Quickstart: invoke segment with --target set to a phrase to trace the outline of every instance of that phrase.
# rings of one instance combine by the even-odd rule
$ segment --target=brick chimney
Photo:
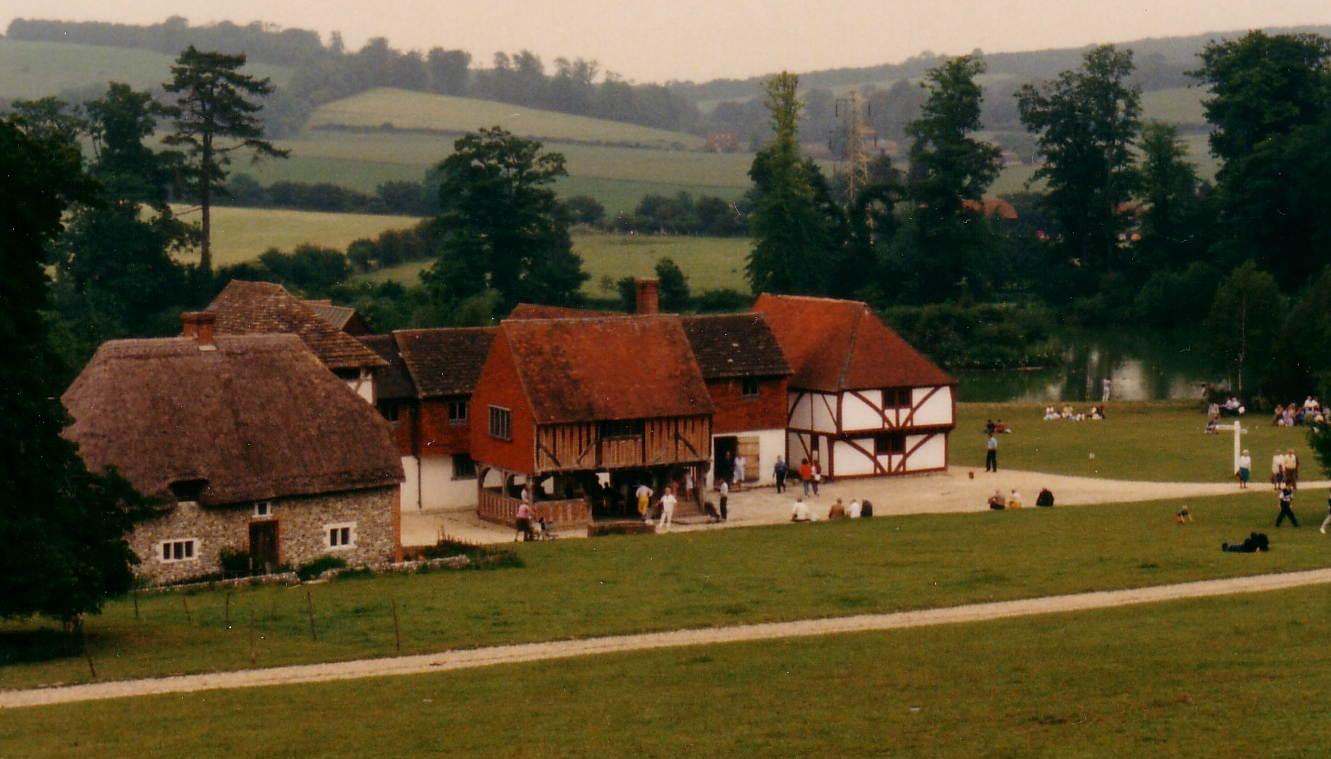
[[[635,313],[639,315],[657,314],[659,310],[659,280],[655,278],[635,278],[636,291],[635,302]]]
[[[215,329],[216,313],[209,311],[183,312],[181,316],[183,328],[182,336],[194,339],[201,350],[211,350],[215,349],[214,333]]]

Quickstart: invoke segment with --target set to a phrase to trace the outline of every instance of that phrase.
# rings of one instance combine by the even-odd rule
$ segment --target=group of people
[[[1017,510],[1024,507],[1024,500],[1019,492],[1014,487],[1005,499],[1000,489],[996,489],[986,502],[990,510]],[[1035,504],[1037,507],[1050,508],[1054,506],[1055,501],[1053,493],[1047,488],[1042,488],[1037,496]]]
[[[1327,411],[1314,396],[1308,395],[1302,405],[1292,402],[1287,405],[1276,405],[1273,413],[1272,422],[1273,426],[1292,427],[1311,423],[1322,424],[1327,420]]]
[[[802,459],[799,467],[793,472],[781,456],[777,456],[773,471],[777,494],[785,492],[787,481],[793,475],[800,480],[804,496],[812,495],[817,496],[819,492],[819,486],[823,478],[822,471],[819,463],[816,459],[812,461],[806,457]]]
[[[1052,405],[1046,407],[1043,417],[1043,421],[1052,421],[1065,420],[1074,421],[1093,420],[1097,421],[1105,419],[1105,403],[1093,404],[1087,412],[1075,412],[1071,404],[1065,404],[1061,410]]]
[[[841,498],[837,498],[830,507],[827,517],[828,520],[873,518],[873,504],[867,500],[852,499],[848,506],[844,504]],[[791,515],[791,522],[813,522],[818,521],[818,517],[804,500],[802,496],[796,498]]]

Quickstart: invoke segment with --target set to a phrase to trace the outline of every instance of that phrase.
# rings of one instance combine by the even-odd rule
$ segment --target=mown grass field
[[[59,94],[67,90],[91,87],[104,92],[109,81],[125,82],[139,89],[155,88],[169,78],[173,56],[154,51],[89,45],[0,39],[0,99],[37,98]],[[261,64],[246,66],[245,72],[270,78],[278,85],[285,83],[291,72],[290,68]]]
[[[108,755],[179,755],[226,758],[261,751],[274,757],[447,756],[578,757],[585,756],[928,757],[1316,757],[1331,754],[1331,728],[1320,697],[1331,690],[1331,659],[1324,636],[1331,619],[1331,592],[1316,588],[888,632],[619,654],[439,674],[106,701],[11,711],[0,720],[0,742],[7,756]]]
[[[618,292],[614,287],[606,288],[605,277],[615,281],[624,276],[652,276],[657,261],[667,257],[673,259],[689,278],[690,288],[696,293],[712,289],[731,288],[744,292],[749,291],[743,268],[751,245],[747,238],[721,238],[682,236],[633,236],[579,230],[573,234],[574,249],[583,259],[584,268],[592,277],[583,285],[583,293],[598,298],[617,297]],[[433,263],[425,261],[407,263],[366,274],[364,278],[373,281],[396,281],[406,284],[418,284],[420,272]]]
[[[312,127],[331,125],[376,128],[389,123],[400,129],[423,129],[453,132],[467,132],[478,128],[498,125],[517,135],[547,140],[636,145],[659,148],[699,148],[705,140],[695,135],[480,99],[442,95],[391,88],[376,88],[322,105],[312,115],[308,123]]]
[[[212,212],[214,265],[219,266],[253,260],[272,247],[289,253],[298,244],[310,243],[342,250],[353,240],[364,237],[372,238],[384,230],[410,227],[420,221],[414,217],[365,214],[328,213],[272,209],[213,207]],[[176,209],[186,221],[199,221],[199,211],[181,207]],[[182,257],[188,260],[197,260],[197,250]]]
[[[1232,478],[1233,432],[1204,435],[1205,415],[1198,401],[1110,403],[1105,421],[1041,421],[1045,404],[957,404],[957,429],[952,438],[950,448],[953,467],[983,468],[985,452],[984,426],[988,419],[1002,420],[1015,430],[1012,434],[999,435],[999,467],[1113,479],[1160,481],[1224,481]],[[1307,443],[1305,428],[1276,428],[1266,415],[1245,416],[1244,446],[1253,458],[1253,478],[1259,491],[1270,474],[1270,460],[1275,450],[1294,448],[1301,461],[1302,480],[1325,480]],[[1074,404],[1075,411],[1087,412],[1090,403]]]
[[[225,591],[141,595],[137,622],[132,598],[117,599],[87,624],[90,651],[102,680],[250,667],[248,615],[256,615],[258,666],[394,655],[391,603],[396,602],[401,617],[402,653],[623,633],[904,610],[1331,566],[1330,542],[1314,528],[1325,509],[1321,498],[1295,504],[1307,524],[1301,529],[1270,530],[1274,512],[1268,492],[1190,500],[1196,523],[1181,528],[1172,523],[1177,501],[975,514],[927,515],[858,521],[517,545],[523,568],[340,580],[310,587],[242,589],[230,594],[230,626]],[[0,689],[88,681],[88,664],[78,655],[53,656],[62,638],[44,622],[0,623]],[[1220,542],[1240,540],[1256,528],[1272,533],[1274,550],[1261,556],[1220,553]],[[310,592],[318,640],[310,640],[305,592]]]

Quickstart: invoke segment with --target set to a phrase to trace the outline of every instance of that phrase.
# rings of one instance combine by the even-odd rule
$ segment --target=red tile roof
[[[586,318],[592,318],[625,315],[621,312],[617,312],[598,310],[524,303],[520,303],[513,310],[507,318],[511,320]]]
[[[757,312],[683,317],[683,326],[703,375],[706,380],[740,377],[774,377],[790,375],[792,370],[783,353],[764,316]]]
[[[216,333],[221,334],[297,334],[330,370],[384,367],[386,362],[350,335],[332,326],[279,284],[232,280],[206,309],[216,314]]]
[[[498,328],[491,327],[397,330],[393,334],[400,353],[420,398],[465,395],[472,394]]]
[[[953,378],[918,352],[884,323],[863,302],[798,296],[782,296],[762,294],[754,305],[754,311],[764,314],[794,371],[789,381],[792,388],[829,391],[956,384]]]
[[[544,423],[652,418],[710,414],[714,408],[678,315],[606,317],[591,319],[507,320],[501,324],[526,395],[537,422]]]

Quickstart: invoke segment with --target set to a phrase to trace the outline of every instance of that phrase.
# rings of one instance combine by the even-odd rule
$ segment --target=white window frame
[[[350,550],[357,547],[357,522],[343,522],[341,523],[331,523],[323,526],[323,535],[325,548],[329,550]],[[344,529],[348,531],[348,536],[349,542],[345,543],[335,544],[333,538],[332,534],[334,530],[340,531]]]
[[[255,501],[252,516],[254,518],[270,518],[274,516],[273,502],[271,500]]]
[[[157,545],[157,559],[159,563],[179,563],[195,561],[199,561],[201,550],[201,541],[193,537],[185,537],[159,541]],[[166,558],[167,547],[177,544],[185,544],[190,545],[191,555],[180,558]],[[169,552],[174,555],[174,549]]]

